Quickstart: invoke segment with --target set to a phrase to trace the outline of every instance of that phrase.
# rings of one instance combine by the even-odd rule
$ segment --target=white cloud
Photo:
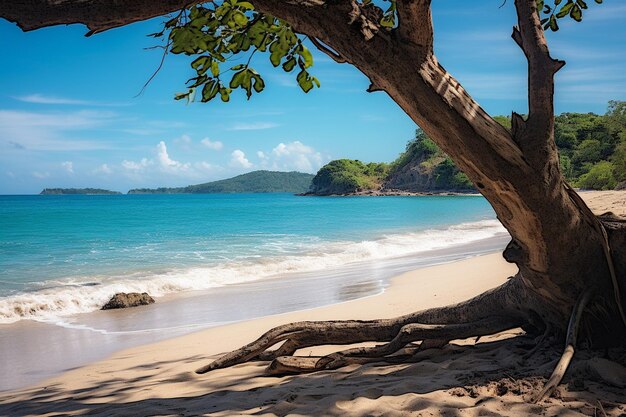
[[[92,111],[58,112],[29,112],[13,110],[0,110],[0,144],[11,149],[24,149],[40,151],[62,151],[95,150],[108,149],[108,144],[96,141],[68,138],[64,136],[67,131],[80,131],[102,126],[112,122],[116,115],[110,112]]]
[[[273,169],[289,171],[293,170],[307,172],[316,172],[322,166],[324,161],[328,159],[324,157],[312,147],[306,145],[299,141],[295,141],[288,143],[281,143],[272,150],[270,157],[264,158],[262,165]]]
[[[149,166],[153,164],[153,161],[147,159],[147,158],[143,158],[138,162],[137,162],[126,160],[122,161],[122,164],[121,164],[123,168],[129,171],[135,171],[135,172],[144,170]]]
[[[262,159],[266,159],[267,157],[263,151],[257,151],[257,154],[258,158]]]
[[[206,161],[184,162],[173,159],[168,150],[167,144],[161,140],[154,149],[155,156],[153,159],[143,158],[139,161],[125,160],[121,162],[122,173],[127,177],[137,182],[165,185],[172,184],[172,179],[177,177],[177,180],[184,179],[190,181],[207,180],[207,175],[211,175],[223,171],[222,166],[212,164]],[[107,174],[115,171],[104,164],[94,171],[94,173],[103,173]],[[242,154],[242,161],[244,168],[247,160]],[[240,163],[237,167],[242,167]]]
[[[182,148],[186,150],[189,150],[192,143],[192,140],[190,136],[186,134],[184,134],[179,137],[175,139],[174,138],[174,143],[178,145]]]
[[[223,149],[223,143],[220,141],[212,141],[208,139],[210,138],[205,138],[201,141],[202,145],[203,145],[209,149],[217,151],[219,151]]]
[[[212,173],[221,171],[224,169],[220,166],[211,164],[205,161],[200,161],[202,162],[195,163],[194,166],[197,170],[201,171],[204,173]]]
[[[72,161],[65,161],[61,163],[62,168],[63,168],[70,174],[74,174],[73,163]]]
[[[157,129],[132,128],[127,128],[129,129],[122,129],[119,131],[133,135],[142,136],[153,136],[158,135],[162,133],[162,131]]]
[[[236,168],[251,168],[253,165],[246,157],[244,152],[238,149],[234,151],[233,151],[231,155],[230,166]]]
[[[94,105],[95,103],[87,101],[73,99],[67,98],[50,96],[46,96],[41,94],[29,94],[31,95],[17,96],[13,98],[23,102],[38,104],[49,104],[72,105]]]
[[[33,173],[32,171],[32,176],[39,179],[44,179],[49,177],[51,173],[47,172],[43,172],[35,171]]]
[[[103,174],[108,175],[112,173],[114,171],[107,165],[109,164],[103,164],[101,165],[93,171],[96,174]],[[129,161],[125,161],[123,162],[127,162]]]
[[[157,156],[160,166],[164,169],[168,171],[172,171],[185,170],[189,169],[190,164],[186,163],[184,164],[178,161],[171,159],[168,153],[166,145],[164,141],[160,141],[157,147]]]
[[[14,96],[13,98],[20,101],[33,104],[56,105],[93,106],[115,107],[122,106],[128,106],[132,103],[113,103],[90,101],[56,96],[52,96],[37,93],[18,96]]]
[[[226,129],[229,130],[239,131],[242,130],[261,130],[273,128],[280,126],[276,123],[270,122],[255,122],[253,123],[238,123]]]

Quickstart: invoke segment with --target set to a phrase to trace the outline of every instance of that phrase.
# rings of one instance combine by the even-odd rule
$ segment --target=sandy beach
[[[254,362],[197,376],[193,371],[221,354],[251,341],[273,326],[294,321],[309,320],[389,318],[421,309],[459,302],[499,285],[516,272],[516,267],[505,262],[498,252],[455,262],[407,272],[395,278],[382,294],[312,309],[275,315],[212,328],[179,337],[116,352],[108,358],[64,373],[28,388],[0,394],[0,415],[77,415],[84,414],[104,416],[203,415],[228,416],[238,415],[385,416],[416,415],[420,416],[537,415],[553,416],[600,415],[620,416],[626,413],[626,390],[605,384],[598,378],[582,378],[607,366],[607,360],[587,358],[583,353],[577,357],[564,384],[559,387],[555,396],[538,405],[527,403],[528,395],[542,385],[558,358],[558,352],[547,357],[539,355],[525,359],[524,354],[537,343],[526,337],[510,338],[523,334],[519,329],[479,340],[456,341],[442,349],[434,350],[420,362],[398,365],[379,365],[349,366],[335,371],[296,376],[276,377],[263,376],[266,363]],[[582,196],[598,214],[607,211],[626,216],[626,192],[583,192]],[[611,363],[615,384],[626,383],[626,370],[617,368]],[[305,355],[331,351],[327,346],[300,352]]]

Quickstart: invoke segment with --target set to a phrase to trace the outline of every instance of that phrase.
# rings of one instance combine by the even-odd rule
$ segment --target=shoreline
[[[0,414],[15,412],[15,402],[48,392],[55,400],[29,404],[33,407],[44,407],[37,411],[31,410],[23,415],[34,415],[55,404],[64,404],[62,399],[75,394],[76,389],[84,390],[95,398],[105,394],[105,398],[97,401],[113,404],[119,401],[113,388],[127,387],[122,391],[133,390],[132,398],[146,398],[165,395],[168,390],[172,395],[196,393],[208,381],[216,382],[215,375],[219,374],[221,379],[232,373],[241,376],[241,371],[250,372],[258,379],[259,365],[252,363],[206,376],[195,375],[193,371],[217,355],[251,341],[261,333],[276,325],[298,320],[367,319],[398,316],[416,310],[458,302],[502,283],[516,272],[516,267],[505,262],[499,253],[492,253],[458,261],[410,271],[391,279],[390,284],[383,293],[355,300],[304,310],[273,315],[210,328],[185,335],[119,351],[104,359],[63,373],[26,388],[2,392],[0,396]],[[119,382],[112,384],[102,381],[113,377]],[[268,383],[276,382],[277,378],[260,378]],[[61,410],[72,414],[81,410]],[[139,381],[130,385],[126,384],[127,380]]]
[[[444,190],[440,191],[429,191],[419,192],[394,189],[380,189],[378,190],[367,190],[341,194],[318,194],[313,192],[309,192],[298,194],[295,196],[312,197],[380,197],[393,196],[416,197],[422,197],[427,196],[431,197],[450,196],[463,196],[482,197],[482,195],[475,190],[463,191],[448,191]]]
[[[270,277],[208,290],[174,294],[160,298],[155,304],[135,308],[84,313],[48,322],[27,320],[5,325],[0,333],[0,351],[4,352],[0,361],[0,372],[15,376],[0,382],[0,392],[30,385],[71,368],[82,366],[102,359],[120,350],[156,342],[228,323],[249,321],[264,317],[334,305],[375,296],[387,290],[394,277],[407,272],[500,251],[504,248],[509,239],[507,234],[441,249],[430,250],[407,256],[357,262],[323,271],[304,272]]]

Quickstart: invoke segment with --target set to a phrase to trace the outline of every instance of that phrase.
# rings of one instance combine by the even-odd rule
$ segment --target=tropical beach
[[[3,62],[0,75],[0,416],[237,416],[626,416],[626,105],[625,4],[597,0],[522,0],[487,2],[411,0],[137,0],[38,0],[0,3],[0,34]]]
[[[416,362],[397,365],[372,364],[304,375],[278,377],[264,375],[265,363],[255,362],[198,376],[194,371],[224,353],[252,341],[269,328],[294,321],[389,318],[419,310],[459,302],[499,285],[516,273],[516,267],[504,261],[500,253],[492,253],[441,265],[411,270],[393,278],[382,293],[350,301],[344,301],[324,307],[288,312],[216,327],[146,345],[142,345],[117,352],[105,359],[70,370],[30,387],[3,393],[0,408],[2,415],[212,415],[378,415],[406,415],[412,412],[424,415],[481,415],[485,413],[513,415],[589,415],[603,408],[607,415],[618,416],[624,413],[624,390],[603,382],[610,378],[614,384],[626,384],[626,372],[615,363],[581,356],[575,362],[567,384],[559,386],[559,394],[541,406],[529,403],[528,398],[551,370],[552,361],[541,362],[537,357],[525,359],[522,353],[533,340],[524,338],[512,339],[524,333],[520,329],[482,338],[478,344],[474,339],[457,341],[442,349],[425,351],[422,359]],[[581,197],[598,212],[609,210],[618,215],[626,216],[626,192],[582,192]],[[142,320],[140,315],[120,310],[115,320]],[[332,351],[337,347],[319,347],[306,350],[303,355],[318,355]],[[167,302],[160,306],[166,316],[172,313]]]

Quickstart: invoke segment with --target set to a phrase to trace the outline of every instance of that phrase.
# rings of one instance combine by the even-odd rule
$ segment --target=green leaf
[[[217,61],[213,60],[211,62],[211,72],[214,77],[218,77],[220,73],[219,65]]]
[[[274,67],[277,67],[280,63],[282,59],[288,52],[288,49],[289,48],[277,41],[276,41],[271,44],[269,49],[270,51],[270,61]]]
[[[395,19],[393,15],[389,15],[391,16],[386,16],[381,19],[380,22],[381,26],[385,28],[390,29],[394,27],[395,23]]]
[[[582,11],[578,5],[576,5],[578,4],[574,5],[570,13],[570,17],[577,21],[578,22],[582,21]]]
[[[536,0],[537,9],[540,13],[544,7],[544,0]]]
[[[202,102],[207,102],[211,100],[216,96],[219,91],[219,87],[216,81],[212,80],[204,85],[202,92]]]
[[[301,70],[296,79],[297,79],[298,84],[302,90],[306,93],[308,93],[312,88],[313,90],[313,80],[312,78],[307,71],[303,69],[304,70]]]
[[[230,98],[230,94],[232,90],[230,88],[222,87],[219,90],[222,102],[229,102]]]
[[[240,1],[242,2],[238,2],[237,5],[240,9],[241,8],[248,10],[254,10],[254,6],[250,3],[246,1]]]
[[[299,54],[302,58],[304,62],[304,67],[307,68],[311,67],[313,64],[313,57],[310,51],[303,45],[301,45],[300,49]]]
[[[242,27],[248,24],[248,19],[242,12],[238,11],[236,11],[233,15],[233,19],[236,24]]]
[[[559,30],[559,27],[556,19],[554,15],[551,15],[550,17],[549,24],[549,28],[553,31],[555,32]]]
[[[583,9],[588,9],[588,7],[585,1],[583,0],[576,0],[577,4]]]
[[[235,73],[232,78],[230,82],[230,88],[234,89],[239,87],[243,84],[246,70],[242,70],[240,71]]]
[[[574,3],[570,1],[561,8],[561,9],[556,15],[557,18],[561,18],[566,16],[570,11],[574,5]]]
[[[187,98],[189,96],[189,92],[185,92],[187,93],[176,93],[174,99],[177,100],[181,100]]]
[[[265,85],[264,81],[261,76],[257,73],[258,74],[253,74],[252,77],[254,81],[253,87],[256,92],[259,93],[263,91],[265,87]]]
[[[296,59],[293,57],[292,57],[286,61],[282,66],[284,71],[287,72],[291,72],[294,68],[296,64]]]

